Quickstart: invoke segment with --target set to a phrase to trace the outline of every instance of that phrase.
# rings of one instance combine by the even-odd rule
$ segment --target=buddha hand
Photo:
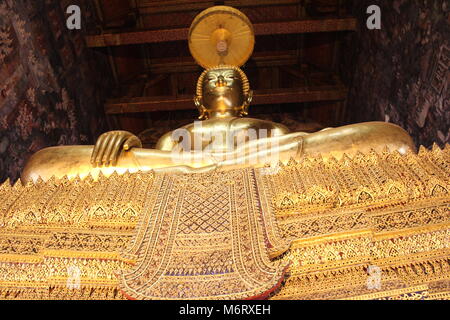
[[[123,150],[127,151],[134,147],[142,148],[142,144],[139,138],[131,133],[126,131],[111,131],[101,135],[97,141],[94,148],[91,158],[91,164],[94,166],[110,165],[115,166],[117,162],[119,156],[122,151]]]

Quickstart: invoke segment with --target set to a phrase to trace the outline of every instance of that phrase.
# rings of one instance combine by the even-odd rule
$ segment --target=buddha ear
[[[196,96],[194,96],[194,101],[195,105],[197,108],[200,114],[198,119],[201,120],[206,120],[208,117],[206,108],[203,105],[200,97]]]
[[[246,96],[245,99],[241,113],[241,116],[247,116],[248,114],[249,105],[250,105],[253,99],[253,91],[250,90]]]
[[[253,91],[251,90],[250,89],[246,97],[245,105],[247,105],[247,109],[248,107],[251,103],[253,99]]]

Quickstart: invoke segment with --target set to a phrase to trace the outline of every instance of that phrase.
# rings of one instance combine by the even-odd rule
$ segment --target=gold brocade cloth
[[[19,181],[13,185],[8,181],[0,186],[0,299],[84,299],[88,300],[157,299],[233,299],[256,298],[289,299],[450,299],[450,145],[442,150],[435,146],[432,150],[420,149],[418,154],[401,155],[396,152],[368,153],[340,159],[303,158],[279,166],[190,175],[162,175],[151,172],[107,176],[41,181],[24,185]],[[286,265],[290,265],[282,284],[272,293],[283,277]]]
[[[286,250],[287,246],[277,248],[277,244],[284,242],[275,238],[276,231],[271,215],[263,215],[254,170],[238,170],[231,173],[197,174],[185,175],[156,175],[150,190],[151,196],[145,206],[128,251],[124,256],[128,259],[138,261],[131,270],[126,270],[121,277],[121,290],[127,297],[135,299],[238,299],[265,298],[281,284],[287,267],[287,262],[271,262],[269,256],[271,252],[278,252]]]

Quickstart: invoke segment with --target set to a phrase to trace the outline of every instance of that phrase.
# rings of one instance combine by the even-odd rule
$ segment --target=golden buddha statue
[[[143,149],[140,140],[130,132],[122,131],[112,131],[101,135],[94,146],[68,146],[47,148],[36,153],[28,162],[22,174],[22,182],[36,181],[39,177],[45,181],[52,177],[61,178],[67,175],[69,179],[79,176],[83,178],[90,174],[95,178],[102,172],[106,177],[115,172],[119,173],[155,170],[157,172],[179,172],[190,173],[217,170],[227,170],[245,167],[261,167],[268,163],[288,162],[292,158],[298,158],[304,155],[340,158],[345,153],[350,156],[358,152],[381,151],[386,147],[392,151],[398,151],[402,154],[415,149],[414,143],[408,133],[396,125],[378,122],[356,124],[337,128],[331,128],[310,134],[300,132],[292,133],[284,125],[252,118],[247,118],[249,106],[252,100],[252,93],[246,74],[237,66],[244,64],[252,54],[254,43],[254,35],[252,25],[246,16],[239,11],[230,7],[218,6],[206,10],[195,19],[189,32],[189,44],[191,52],[198,63],[207,69],[198,78],[194,102],[200,113],[200,120],[170,132],[162,136],[154,149]]]
[[[22,175],[22,182],[40,179],[46,180],[53,176],[60,178],[66,175],[70,178],[91,174],[95,177],[101,172],[108,175],[115,171],[122,172],[127,170],[144,171],[152,170],[167,172],[202,172],[219,169],[225,170],[248,166],[260,167],[266,164],[280,161],[285,163],[291,158],[298,158],[302,155],[316,155],[340,157],[344,154],[353,155],[357,152],[382,151],[386,146],[392,151],[397,150],[402,154],[415,149],[412,139],[403,129],[395,125],[379,122],[364,123],[329,129],[310,134],[300,132],[292,133],[283,125],[268,121],[245,117],[252,97],[247,78],[241,69],[231,66],[217,66],[204,71],[198,82],[195,102],[200,112],[200,118],[205,120],[195,122],[161,136],[155,149],[142,149],[140,140],[130,132],[122,131],[112,131],[101,135],[95,146],[68,146],[47,148],[36,153],[29,161]]]
[[[344,154],[353,155],[357,152],[366,152],[371,150],[382,151],[386,146],[393,151],[397,150],[402,154],[415,149],[412,139],[404,130],[395,125],[379,122],[364,123],[336,128],[332,128],[309,134],[301,132],[291,134],[285,126],[273,122],[241,117],[246,112],[247,104],[251,98],[251,94],[242,89],[240,78],[230,78],[226,80],[222,74],[239,75],[237,68],[221,67],[206,71],[203,89],[208,98],[197,96],[203,117],[209,117],[198,125],[193,123],[164,135],[157,143],[156,149],[142,149],[140,140],[134,135],[125,131],[112,131],[101,135],[95,146],[75,146],[47,148],[36,153],[29,161],[23,172],[22,182],[40,179],[47,180],[53,176],[60,178],[66,175],[70,178],[77,176],[84,177],[91,173],[95,178],[102,171],[106,176],[115,171],[146,171],[151,170],[169,172],[202,172],[219,169],[229,169],[251,165],[257,167],[273,161],[274,154],[277,161],[286,162],[291,158],[297,158],[302,155],[316,155],[340,157]],[[182,143],[172,138],[182,132],[187,132],[191,151],[179,153]],[[236,99],[229,99],[237,92]],[[244,104],[236,103],[245,100]],[[231,103],[228,107],[224,102]]]
[[[107,176],[116,171],[120,173],[127,171],[202,172],[220,169],[226,170],[248,166],[259,167],[267,163],[286,162],[291,158],[298,158],[302,155],[316,155],[340,157],[345,153],[349,155],[372,150],[381,151],[386,147],[393,151],[397,150],[402,154],[415,149],[412,139],[405,130],[395,125],[378,122],[364,123],[335,128],[331,128],[310,134],[300,132],[292,133],[284,125],[252,118],[246,118],[252,98],[249,82],[244,72],[235,65],[218,65],[206,69],[198,79],[196,94],[194,101],[200,113],[200,120],[168,133],[161,137],[155,149],[143,149],[140,140],[130,132],[122,131],[111,131],[100,136],[95,146],[70,146],[47,148],[36,153],[29,161],[22,175],[22,182],[40,179],[46,180],[53,176],[60,178],[67,175],[70,179],[76,176],[84,177],[90,174],[95,178],[101,172]],[[199,62],[201,58],[196,57]]]

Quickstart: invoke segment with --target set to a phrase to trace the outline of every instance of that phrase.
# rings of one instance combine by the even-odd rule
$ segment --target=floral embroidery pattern
[[[82,0],[72,1],[81,7],[83,12],[83,30],[70,31],[65,27],[66,16],[64,2],[54,1],[36,1],[20,2],[7,0],[0,2],[0,181],[17,179],[27,160],[34,152],[46,147],[65,144],[84,144],[93,143],[99,134],[108,130],[103,110],[103,101],[110,84],[110,77],[104,76],[110,71],[107,62],[100,52],[87,49],[84,44],[84,32],[94,29],[96,18],[91,14],[95,11],[90,1]]]

